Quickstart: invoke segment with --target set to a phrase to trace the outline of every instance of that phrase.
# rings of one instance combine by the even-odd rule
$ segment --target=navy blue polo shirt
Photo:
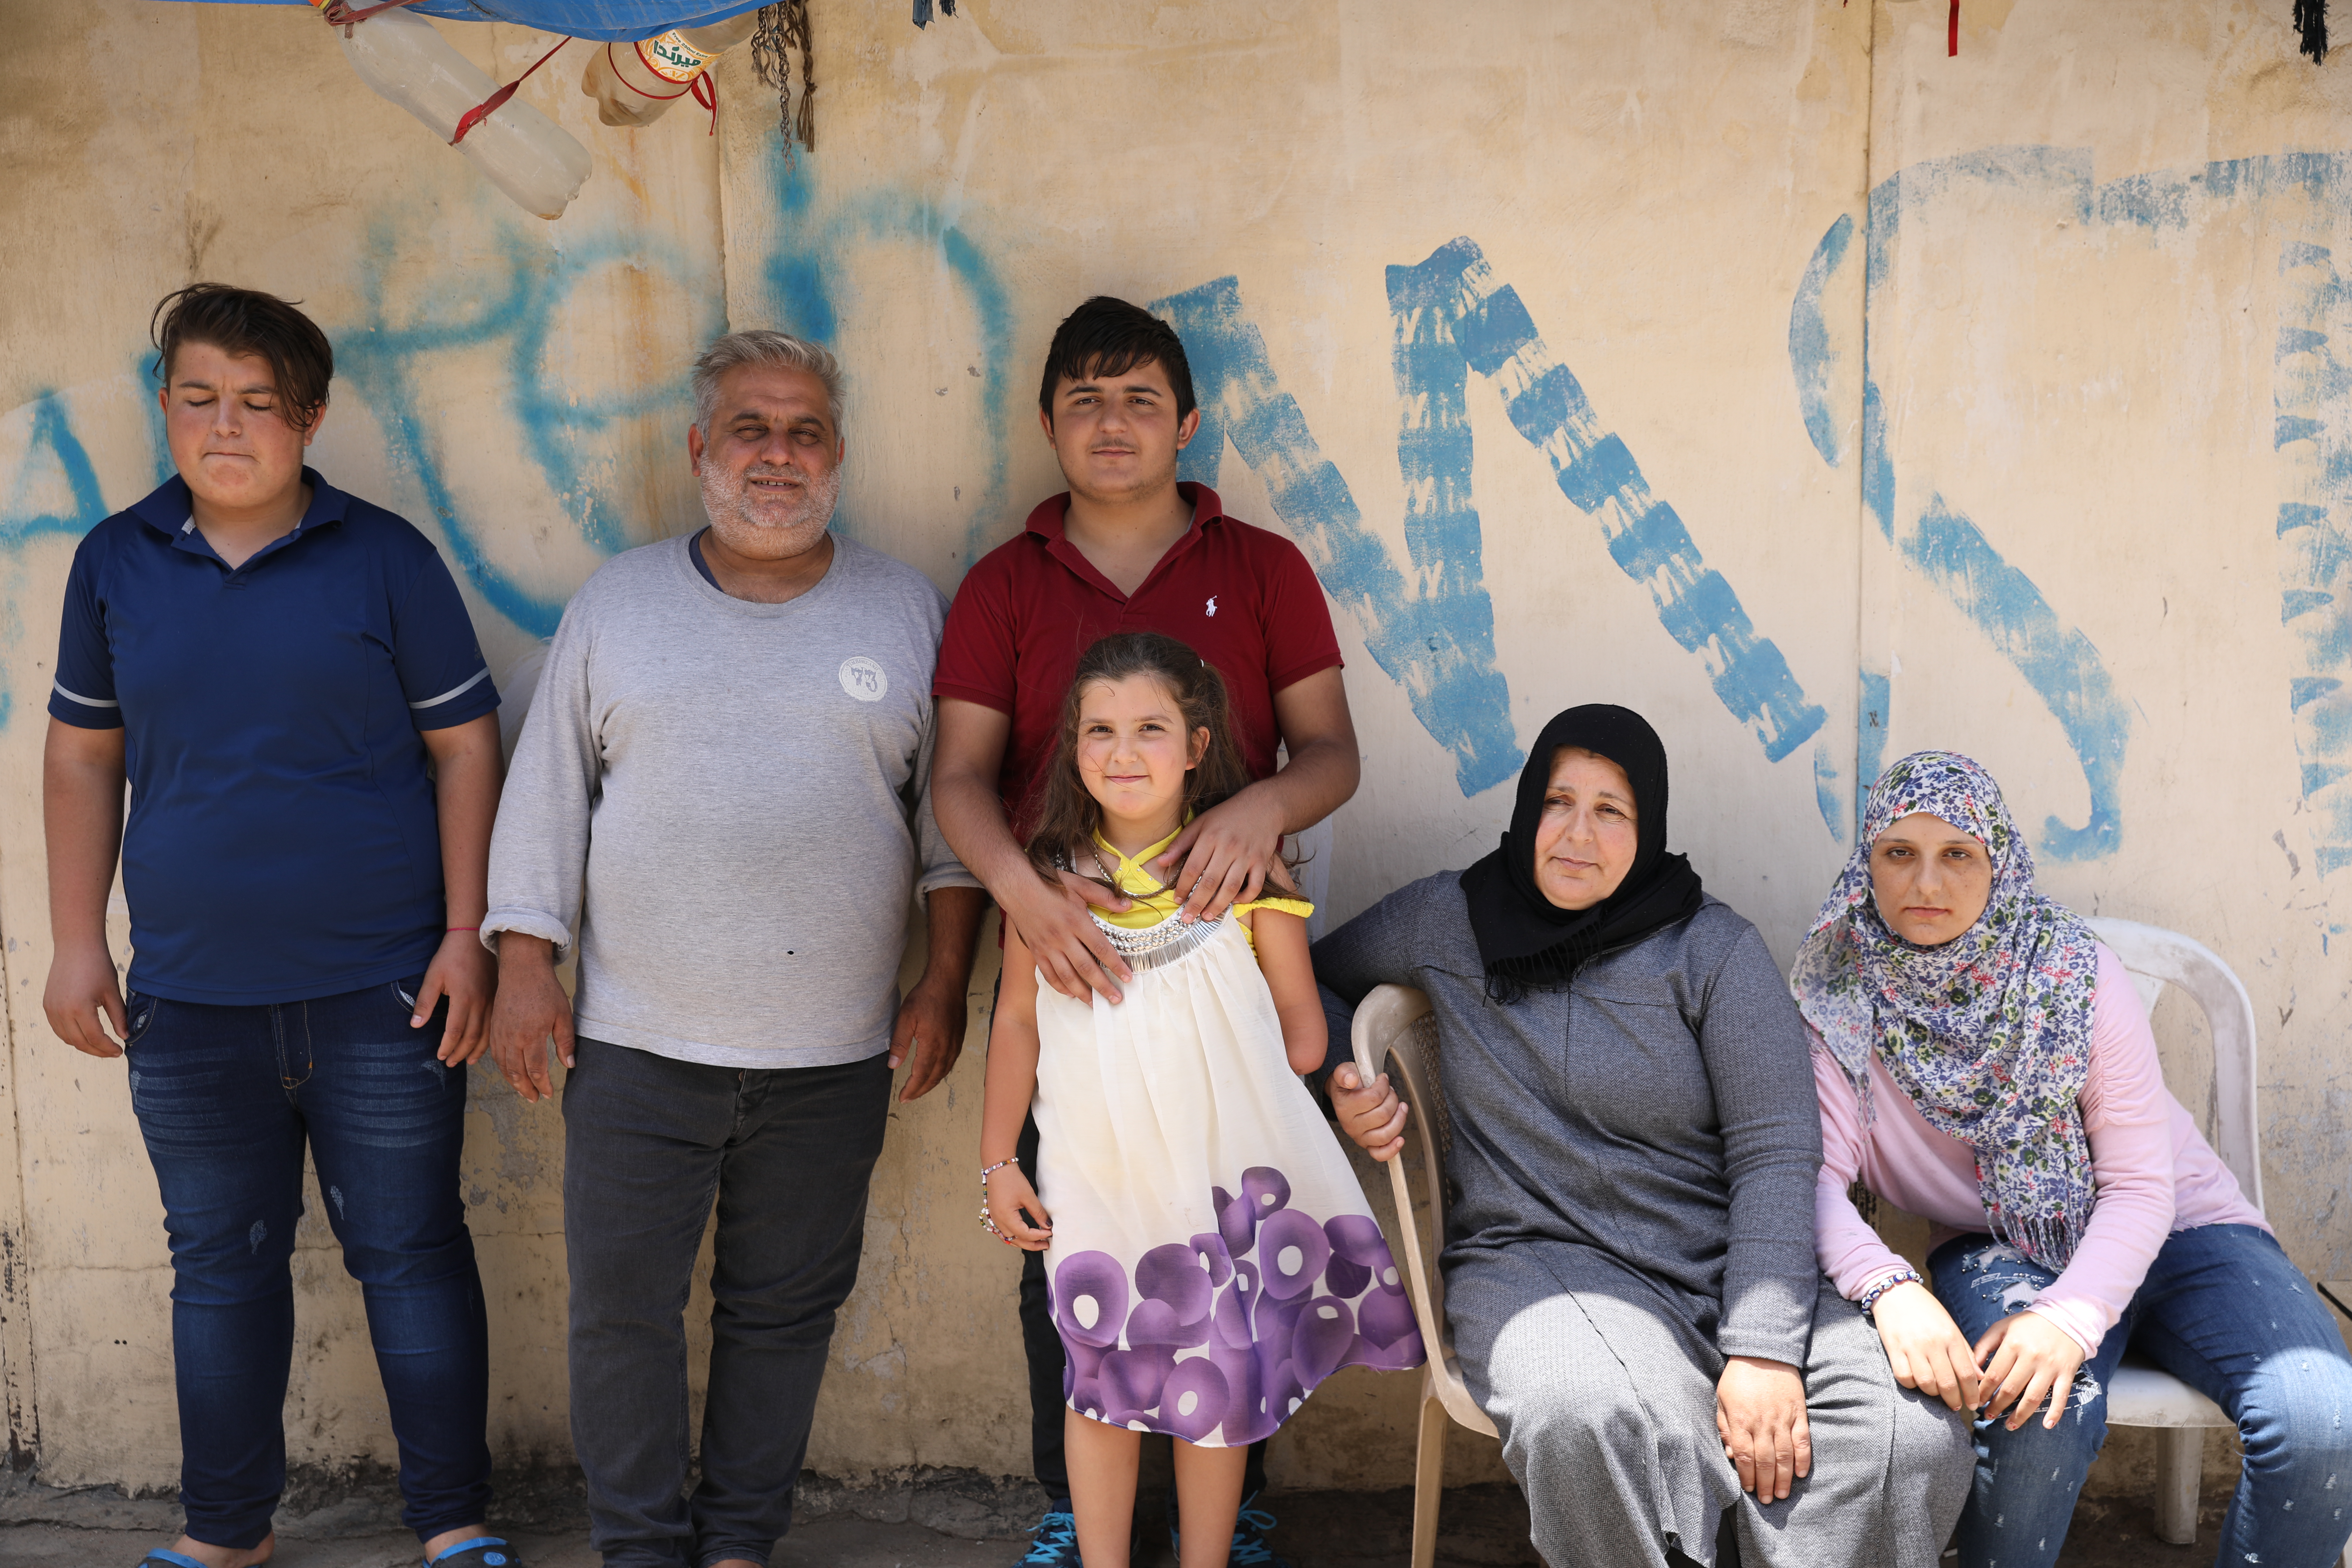
[[[306,468],[314,496],[299,526],[232,571],[194,528],[188,489],[178,477],[92,530],[78,548],[68,584],[51,715],[78,728],[123,728],[131,795],[121,859],[135,951],[130,989],[168,1000],[247,1005],[330,995],[421,974],[442,941],[446,921],[436,808],[421,731],[455,726],[494,710],[499,700],[456,584],[433,543],[401,517],[336,489]]]

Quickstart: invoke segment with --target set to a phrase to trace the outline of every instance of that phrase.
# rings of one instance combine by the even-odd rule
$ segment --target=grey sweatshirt
[[[858,1061],[887,1048],[910,894],[979,884],[955,859],[937,828],[928,793],[934,724],[930,690],[947,601],[919,572],[837,535],[826,576],[793,601],[768,605],[728,597],[695,571],[683,537],[629,551],[606,563],[572,599],[549,651],[505,787],[491,847],[485,943],[509,930],[579,949],[574,1026],[581,1036],[690,1061],[738,1068],[803,1068]]]
[[[1458,873],[1447,872],[1403,887],[1313,946],[1317,978],[1350,1008],[1382,982],[1416,986],[1428,993],[1440,1027],[1442,1086],[1454,1125],[1447,1259],[1529,1238],[1573,1243],[1608,1254],[1646,1278],[1718,1352],[1803,1364],[1817,1289],[1812,1201],[1822,1144],[1807,1038],[1784,980],[1754,927],[1711,896],[1692,917],[1593,960],[1563,989],[1535,992],[1507,1007],[1490,1003]]]

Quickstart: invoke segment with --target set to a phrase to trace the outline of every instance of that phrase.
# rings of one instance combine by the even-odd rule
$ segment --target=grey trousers
[[[738,1069],[685,1062],[583,1037],[565,1089],[565,1234],[569,1258],[572,1434],[587,1484],[592,1543],[608,1568],[699,1568],[732,1556],[765,1563],[787,1529],[838,1308],[856,1283],[870,1173],[884,1143],[891,1077],[885,1055],[842,1066],[789,1069]],[[697,1254],[715,1204],[717,1211],[708,1394],[701,1426],[700,1479],[690,1493],[687,1308]]]
[[[1713,1565],[1723,1511],[1729,1508],[1744,1568],[1932,1568],[1967,1500],[1974,1465],[1966,1419],[1895,1384],[1874,1328],[1822,1279],[1804,1372],[1812,1469],[1785,1500],[1765,1505],[1742,1491],[1716,1431],[1714,1386],[1723,1362],[1655,1292],[1611,1258],[1566,1244],[1534,1240],[1473,1256],[1447,1270],[1447,1314],[1468,1386],[1502,1433],[1506,1460],[1530,1504],[1533,1542],[1550,1568],[1664,1568],[1670,1552]]]

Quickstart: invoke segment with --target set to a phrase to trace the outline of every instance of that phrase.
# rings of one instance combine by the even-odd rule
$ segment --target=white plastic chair
[[[1497,1429],[1467,1391],[1445,1322],[1443,1279],[1437,1264],[1445,1232],[1444,1159],[1450,1152],[1451,1128],[1440,1086],[1438,1033],[1426,994],[1417,989],[1386,984],[1374,989],[1357,1008],[1351,1028],[1354,1057],[1366,1083],[1385,1070],[1401,1100],[1412,1108],[1406,1123],[1405,1150],[1389,1164],[1399,1235],[1391,1238],[1393,1252],[1405,1265],[1410,1293],[1428,1359],[1423,1373],[1418,1426],[1411,1568],[1433,1568],[1448,1420],[1493,1437]]]
[[[2256,1033],[2252,1004],[2236,975],[2216,954],[2190,938],[2158,928],[2122,920],[2090,920],[2093,931],[2124,962],[2144,1005],[2151,1011],[2165,984],[2179,986],[2203,1011],[2211,1041],[2213,1078],[2210,1087],[2215,1150],[2255,1209],[2263,1206],[2256,1095]],[[2137,1354],[2126,1354],[2107,1390],[2109,1426],[2158,1429],[2156,1527],[2159,1538],[2172,1544],[2189,1544],[2196,1540],[2203,1438],[2208,1428],[2230,1429],[2235,1425],[2214,1403]],[[2192,1107],[2203,1097],[2175,1096]],[[2352,1568],[2352,1548],[2341,1561]]]

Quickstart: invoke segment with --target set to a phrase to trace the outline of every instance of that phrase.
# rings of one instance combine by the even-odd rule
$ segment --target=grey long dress
[[[1349,1008],[1379,983],[1414,984],[1431,996],[1443,1044],[1441,1074],[1454,1124],[1445,1270],[1449,1322],[1472,1394],[1495,1419],[1534,1517],[1534,1542],[1552,1568],[1653,1568],[1673,1550],[1711,1565],[1723,1511],[1732,1507],[1743,1563],[1783,1568],[1932,1568],[1968,1494],[1973,1458],[1964,1419],[1897,1386],[1873,1329],[1818,1273],[1813,1247],[1813,1189],[1821,1154],[1818,1114],[1802,1026],[1780,973],[1754,927],[1721,902],[1590,963],[1566,990],[1538,991],[1508,1007],[1491,1005],[1457,877],[1447,872],[1402,889],[1315,946],[1318,979]],[[1802,1368],[1814,1458],[1811,1478],[1773,1505],[1743,1494],[1716,1432],[1714,1387],[1728,1354],[1766,1358]]]

